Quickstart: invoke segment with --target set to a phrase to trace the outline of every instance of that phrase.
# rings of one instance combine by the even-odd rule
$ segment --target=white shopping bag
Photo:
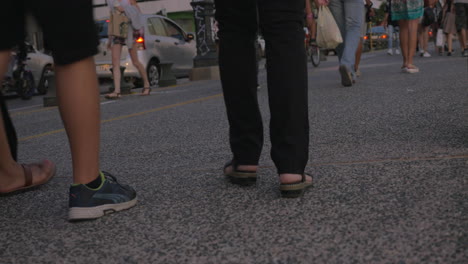
[[[327,49],[333,49],[341,43],[343,42],[343,40],[339,29],[336,23],[332,14],[327,6],[320,6],[317,21],[317,35],[316,40],[319,47]]]
[[[444,36],[443,29],[439,29],[437,30],[436,39],[436,46],[439,47],[443,47],[444,45]]]

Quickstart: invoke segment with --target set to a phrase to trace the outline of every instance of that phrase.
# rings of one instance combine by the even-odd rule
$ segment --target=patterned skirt
[[[421,17],[422,17],[424,8],[424,1],[422,0],[392,0],[391,3],[392,20],[396,21],[397,20],[408,20],[417,19]]]

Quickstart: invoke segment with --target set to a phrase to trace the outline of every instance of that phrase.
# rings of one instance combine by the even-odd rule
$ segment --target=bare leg
[[[467,34],[465,29],[462,29],[462,30],[458,32],[459,38],[460,46],[462,50],[467,49]]]
[[[113,75],[114,91],[112,94],[116,95],[121,93],[121,89],[120,85],[121,79],[120,64],[120,60],[122,49],[122,45],[120,44],[113,44],[111,49],[112,59]]]
[[[424,27],[419,23],[418,22],[417,35],[417,43],[419,47],[419,52],[422,53],[425,51],[424,48]]]
[[[21,187],[25,185],[25,179],[23,170],[20,164],[15,161],[11,153],[2,115],[0,113],[0,186],[0,193],[10,191]],[[44,181],[53,168],[52,163],[48,162],[44,168],[43,164],[36,166],[31,166],[33,178],[33,184]],[[5,51],[0,51],[0,76],[4,76],[6,72],[11,55],[10,49]]]
[[[408,20],[408,60],[407,58],[408,65],[413,65],[413,58],[415,54],[416,50],[417,40],[418,19]]]
[[[90,57],[69,65],[55,66],[57,87],[57,95],[59,102],[59,108],[69,140],[72,155],[74,183],[86,184],[94,180],[98,176],[99,170],[100,118],[99,91],[94,61],[92,57]]]
[[[150,84],[148,78],[147,73],[142,63],[139,61],[136,48],[132,48],[131,50],[130,48],[130,54],[132,61],[133,65],[138,69],[139,73],[142,78],[144,83],[144,87],[146,88],[150,87]],[[148,91],[142,91],[146,94],[149,94],[149,89],[146,90]]]
[[[399,32],[400,38],[400,45],[402,53],[403,59],[403,64],[402,68],[407,66],[408,64],[409,50],[409,43],[408,45],[409,39],[409,24],[408,20],[400,20],[399,22],[400,30],[400,34]]]
[[[429,31],[429,27],[424,27],[423,30],[423,47],[425,52],[428,52],[428,47],[429,37],[428,33]]]
[[[450,32],[448,35],[447,33],[447,42],[448,52],[453,52],[452,47],[453,49],[453,36]]]

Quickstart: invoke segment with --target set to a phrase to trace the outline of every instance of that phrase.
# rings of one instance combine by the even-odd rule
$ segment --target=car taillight
[[[110,21],[111,20],[106,20],[106,23],[109,23]]]
[[[367,40],[368,38],[368,36],[364,36],[364,40]]]
[[[137,44],[138,48],[138,49],[143,50],[146,48],[145,45],[145,41],[143,37],[141,36],[139,36],[135,41],[138,45]]]
[[[386,36],[385,34],[381,36],[382,39],[386,39],[387,38],[387,34]]]

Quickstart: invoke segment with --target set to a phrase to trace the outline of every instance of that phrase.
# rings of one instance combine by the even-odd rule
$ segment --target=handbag
[[[114,36],[118,37],[127,38],[129,20],[125,14],[118,11],[112,11],[110,15],[110,19],[108,29],[108,35],[110,36]]]
[[[317,21],[317,35],[316,40],[319,47],[327,49],[335,49],[339,44],[343,42],[342,36],[334,18],[327,6],[320,6]]]

